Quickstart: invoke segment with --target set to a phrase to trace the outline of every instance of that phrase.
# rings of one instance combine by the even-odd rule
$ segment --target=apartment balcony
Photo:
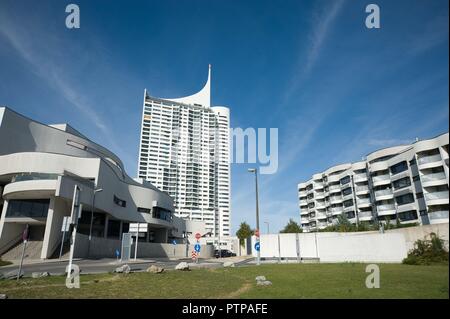
[[[369,207],[371,206],[371,202],[370,199],[366,198],[362,199],[357,199],[357,203],[358,207],[364,208]]]
[[[330,204],[335,204],[342,203],[343,200],[342,197],[338,197],[334,196],[336,197],[330,197],[330,201],[329,199]]]
[[[334,191],[340,192],[341,190],[341,189],[340,185],[331,185],[333,186],[329,186],[329,193],[336,192]]]
[[[329,209],[329,212],[331,212],[331,215],[338,215],[342,214],[343,210],[341,207],[337,207]]]
[[[325,209],[326,207],[326,206],[325,202],[316,202],[316,204],[315,208],[318,209]]]
[[[434,186],[442,185],[447,184],[447,178],[444,172],[437,172],[439,173],[425,174],[420,177],[421,179],[422,185],[423,187]]]
[[[377,208],[378,215],[381,216],[390,215],[395,214],[395,205],[393,204],[385,204],[383,205],[378,205]]]
[[[369,187],[367,186],[358,186],[355,188],[355,192],[357,195],[362,194],[368,194],[369,192]]]
[[[315,197],[317,199],[321,199],[325,198],[325,193],[323,192],[316,192]]]
[[[377,200],[382,200],[389,199],[393,198],[393,193],[392,189],[385,189],[383,190],[379,190],[374,193]]]
[[[424,194],[424,195],[427,205],[437,205],[448,204],[449,202],[449,192],[447,191],[440,191],[436,192],[433,192]]]
[[[386,184],[390,184],[390,175],[388,174],[383,174],[385,175],[380,175],[372,177],[372,181],[374,186],[384,185]]]
[[[343,208],[343,211],[346,212],[351,211],[355,209],[355,206],[353,205],[349,205],[351,206],[347,206]]]
[[[447,211],[441,210],[443,211],[438,211],[428,212],[429,220],[430,218],[430,223],[433,224],[445,222],[448,222],[449,218],[449,211]]]
[[[301,210],[300,214],[301,216],[305,215],[309,215],[309,214],[308,210]]]
[[[320,220],[322,219],[326,219],[327,217],[328,216],[324,213],[319,213],[317,214],[316,215],[316,219]]]
[[[367,181],[368,179],[368,178],[367,174],[355,174],[354,177],[354,181],[357,182]]]
[[[437,163],[442,161],[442,158],[440,154],[434,154],[436,155],[431,155],[419,157],[417,161],[419,166],[423,166],[432,163]]]
[[[328,223],[326,222],[321,222],[317,223],[317,228],[322,229],[326,228],[328,225]]]
[[[314,189],[323,189],[324,187],[324,183],[322,182],[315,182],[313,186]]]
[[[358,215],[359,221],[369,221],[373,219],[372,212],[368,211],[363,211],[365,212],[359,212]]]

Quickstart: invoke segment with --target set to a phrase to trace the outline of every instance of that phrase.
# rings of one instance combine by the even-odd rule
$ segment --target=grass
[[[448,265],[414,266],[398,264],[380,264],[381,287],[377,289],[369,289],[364,286],[367,274],[365,270],[366,264],[286,264],[253,266],[236,268],[198,269],[187,272],[175,271],[168,271],[161,274],[142,273],[122,274],[81,275],[80,289],[69,289],[65,287],[65,277],[48,277],[37,279],[23,279],[19,282],[8,280],[0,280],[0,293],[7,294],[9,298],[184,298],[194,299],[215,298],[409,298],[449,298]],[[263,275],[272,282],[273,286],[257,286],[255,280],[256,275]]]

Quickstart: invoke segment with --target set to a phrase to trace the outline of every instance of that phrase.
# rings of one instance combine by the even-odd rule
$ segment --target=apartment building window
[[[344,196],[348,195],[352,193],[352,191],[351,187],[349,187],[345,189],[342,191],[343,196]]]
[[[341,185],[344,185],[350,182],[350,176],[346,176],[340,180]]]
[[[351,199],[349,200],[347,200],[343,202],[344,207],[348,207],[353,206],[353,200]]]
[[[418,213],[415,210],[404,212],[398,214],[398,217],[400,221],[405,221],[416,220],[418,218],[417,214]]]
[[[410,178],[409,177],[405,177],[405,178],[400,179],[393,182],[393,186],[395,190],[410,186],[411,184]]]
[[[118,220],[110,219],[108,220],[107,237],[110,238],[120,238],[120,221]]]
[[[414,202],[414,198],[413,194],[409,193],[404,195],[396,197],[395,199],[398,205],[402,205],[407,204]]]
[[[10,200],[7,208],[6,217],[23,217],[42,218],[46,218],[48,213],[49,203],[49,199],[36,199],[32,200]]]
[[[405,161],[398,163],[390,167],[391,174],[394,175],[395,175],[402,172],[407,170],[408,168],[407,162]]]
[[[137,211],[141,213],[145,213],[149,214],[151,211],[151,209],[147,208],[139,207],[138,206]]]
[[[113,200],[115,204],[122,207],[126,207],[126,201],[123,200],[119,198],[115,195],[114,194]]]

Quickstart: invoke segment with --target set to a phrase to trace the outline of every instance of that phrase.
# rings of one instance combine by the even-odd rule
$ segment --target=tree
[[[244,246],[244,242],[248,237],[252,236],[254,232],[246,222],[242,222],[239,229],[236,233],[236,235],[239,239],[240,245],[243,246]]]
[[[303,231],[299,225],[291,218],[283,230],[280,231],[280,233],[300,233]]]

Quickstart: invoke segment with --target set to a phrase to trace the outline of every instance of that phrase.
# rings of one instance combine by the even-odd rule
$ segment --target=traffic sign
[[[201,234],[200,233],[196,233],[195,236],[195,237],[198,241],[201,237]]]
[[[146,223],[130,223],[129,226],[129,232],[132,233],[140,232],[141,233],[147,233],[148,229],[148,224]]]
[[[177,245],[177,243],[175,239],[172,241],[173,246],[174,245]]]
[[[192,251],[191,256],[191,257],[193,260],[197,259],[197,252],[196,251]]]
[[[63,221],[61,229],[61,232],[68,232],[70,228],[70,225],[71,221],[70,216],[65,216],[64,218],[63,216]]]
[[[260,242],[256,242],[254,246],[254,247],[256,251],[260,251]]]
[[[201,248],[200,244],[196,243],[198,244],[195,244],[194,248],[196,252],[200,252]]]
[[[116,257],[119,258],[120,254],[120,253],[119,249],[116,249],[115,252]]]

